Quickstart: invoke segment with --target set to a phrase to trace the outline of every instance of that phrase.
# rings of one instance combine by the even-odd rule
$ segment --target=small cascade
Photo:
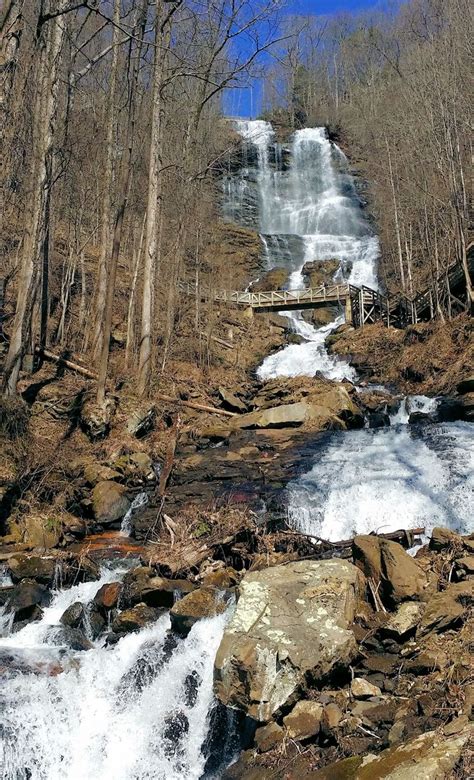
[[[0,776],[5,780],[147,780],[198,780],[206,775],[208,765],[218,768],[231,760],[233,747],[229,725],[218,714],[213,696],[213,670],[214,658],[224,630],[226,615],[197,622],[185,639],[170,633],[170,618],[166,613],[155,623],[135,633],[127,635],[114,645],[106,647],[103,636],[96,639],[92,649],[78,653],[49,642],[65,609],[76,601],[86,604],[102,585],[121,578],[125,569],[104,569],[100,581],[82,584],[56,594],[40,620],[0,640],[0,654],[7,651],[22,659],[22,672],[3,668],[0,701],[2,724],[0,732]]]
[[[410,395],[403,398],[397,411],[389,417],[391,425],[404,425],[408,424],[412,414],[418,413],[422,415],[429,416],[435,415],[438,407],[438,399],[419,395]]]
[[[127,537],[131,536],[133,528],[132,521],[133,514],[139,509],[147,504],[149,499],[146,492],[140,492],[134,499],[130,507],[123,518],[121,525],[120,532],[123,536]]]

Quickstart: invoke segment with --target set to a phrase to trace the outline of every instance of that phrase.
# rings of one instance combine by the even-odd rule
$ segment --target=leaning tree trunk
[[[9,347],[4,368],[3,389],[6,395],[15,395],[22,359],[27,346],[34,338],[32,331],[32,321],[41,275],[41,256],[48,234],[49,201],[52,184],[53,146],[58,96],[61,54],[64,35],[62,16],[57,16],[44,24],[40,29],[36,49],[36,72],[37,76],[33,115],[31,182],[25,209],[24,222],[25,229],[20,267],[20,273],[16,306]],[[65,0],[60,0],[56,9],[60,12]]]

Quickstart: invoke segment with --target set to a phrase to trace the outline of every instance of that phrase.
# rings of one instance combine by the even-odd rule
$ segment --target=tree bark
[[[155,272],[159,259],[162,195],[160,171],[162,166],[162,119],[163,103],[162,92],[164,57],[162,22],[163,5],[162,0],[157,0],[155,22],[152,112],[150,154],[148,174],[148,190],[146,216],[146,226],[143,281],[141,329],[138,374],[138,393],[143,396],[146,392],[150,382],[151,374],[153,306],[152,300]]]
[[[24,222],[25,229],[15,316],[7,355],[4,368],[3,390],[6,395],[15,395],[23,355],[26,347],[35,335],[32,331],[32,317],[37,297],[41,271],[41,252],[47,238],[48,226],[48,202],[52,185],[53,146],[56,120],[61,54],[64,36],[64,23],[59,15],[40,27],[36,45],[37,53],[37,77],[33,115],[34,122],[32,144],[32,185],[29,191]],[[57,11],[61,13],[65,0],[59,0]]]

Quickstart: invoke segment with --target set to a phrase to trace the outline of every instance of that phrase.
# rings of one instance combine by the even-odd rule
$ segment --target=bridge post
[[[249,319],[253,319],[254,314],[254,310],[252,306],[247,306],[249,307],[246,307],[243,314],[245,315],[243,316]]]
[[[345,319],[346,323],[352,324],[353,317],[352,306],[352,302],[350,294],[348,294],[345,301]]]

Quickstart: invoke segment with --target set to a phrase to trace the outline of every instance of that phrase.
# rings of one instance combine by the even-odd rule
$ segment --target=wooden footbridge
[[[324,308],[330,306],[339,306],[345,308],[346,322],[350,322],[356,327],[362,327],[367,324],[383,321],[385,325],[401,328],[424,321],[433,319],[438,315],[435,297],[432,287],[417,293],[412,297],[400,294],[396,295],[387,295],[366,286],[359,287],[348,283],[334,284],[324,284],[318,287],[293,290],[276,290],[261,292],[220,290],[207,287],[197,287],[193,283],[180,282],[180,293],[187,295],[198,296],[203,300],[244,307],[249,316],[258,313]],[[438,281],[438,289],[446,291],[449,307],[455,312],[465,310],[466,306],[462,289],[465,284],[465,278],[462,266],[454,263]],[[474,257],[471,253],[469,261],[469,269],[472,276],[474,272]]]

